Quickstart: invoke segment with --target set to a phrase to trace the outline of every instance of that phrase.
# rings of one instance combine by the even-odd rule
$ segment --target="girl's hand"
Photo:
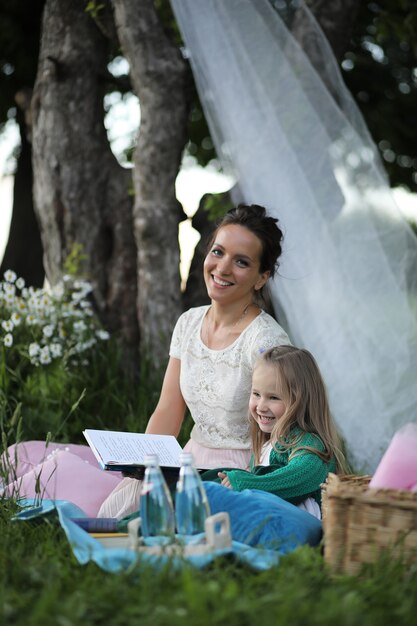
[[[234,489],[233,488],[226,474],[222,472],[218,472],[218,476],[221,480],[222,481],[221,484],[222,485],[230,489]]]

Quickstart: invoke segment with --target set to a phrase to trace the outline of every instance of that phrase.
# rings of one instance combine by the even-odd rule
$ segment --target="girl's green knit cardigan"
[[[321,490],[320,486],[325,480],[329,472],[336,472],[336,463],[334,457],[328,462],[323,461],[318,455],[307,450],[301,450],[290,457],[295,448],[306,447],[314,448],[322,452],[324,451],[324,444],[317,435],[310,433],[304,433],[299,429],[294,429],[291,433],[291,437],[298,439],[293,447],[286,449],[276,443],[276,449],[271,450],[268,466],[253,466],[254,459],[252,456],[250,472],[242,470],[227,470],[226,472],[234,491],[241,491],[245,489],[258,489],[272,493],[294,504],[298,504],[307,498],[312,497],[321,505]],[[301,434],[301,438],[296,437]]]

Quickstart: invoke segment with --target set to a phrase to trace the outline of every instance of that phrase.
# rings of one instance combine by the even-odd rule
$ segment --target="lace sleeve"
[[[252,366],[262,353],[271,348],[278,345],[291,345],[291,342],[286,332],[281,328],[277,322],[271,318],[271,322],[266,327],[262,329],[254,336],[251,348],[251,360]]]
[[[173,331],[169,352],[170,357],[181,359],[181,347],[183,335],[185,320],[186,313],[183,313],[177,321]]]

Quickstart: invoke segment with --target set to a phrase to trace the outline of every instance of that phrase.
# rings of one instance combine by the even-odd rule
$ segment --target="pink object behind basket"
[[[395,433],[375,472],[369,484],[369,487],[417,491],[417,424],[412,423],[408,423]]]

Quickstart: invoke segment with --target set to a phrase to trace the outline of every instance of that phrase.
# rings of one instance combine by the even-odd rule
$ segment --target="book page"
[[[90,446],[94,452],[94,448],[105,465],[143,465],[146,454],[157,454],[161,466],[179,467],[179,455],[182,449],[174,436],[166,435],[152,435],[141,433],[135,433],[87,429],[84,434]]]

